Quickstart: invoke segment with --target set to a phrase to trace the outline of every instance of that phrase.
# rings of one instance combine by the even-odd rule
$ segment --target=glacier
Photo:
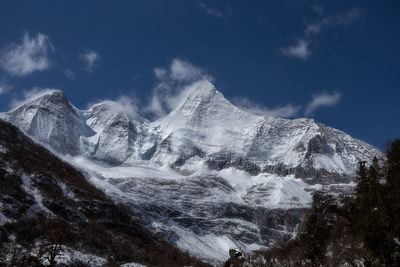
[[[173,111],[158,120],[151,121],[138,114],[127,114],[112,101],[102,101],[82,111],[73,106],[62,91],[54,91],[26,103],[1,116],[64,159],[83,171],[87,179],[118,202],[127,203],[144,225],[180,248],[210,261],[220,262],[227,258],[229,248],[236,247],[249,251],[273,246],[294,236],[305,212],[311,205],[313,190],[328,190],[332,187],[346,188],[352,184],[359,161],[368,161],[374,156],[383,155],[377,149],[340,131],[311,119],[284,119],[271,116],[256,115],[243,110],[229,102],[208,80],[195,82]]]

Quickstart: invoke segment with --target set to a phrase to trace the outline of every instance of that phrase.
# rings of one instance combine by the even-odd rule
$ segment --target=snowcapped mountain
[[[14,124],[35,139],[51,148],[66,160],[85,171],[89,180],[113,198],[128,204],[131,208],[150,229],[163,235],[168,241],[201,257],[217,260],[227,259],[229,247],[236,246],[250,250],[273,245],[294,235],[304,212],[311,203],[311,191],[323,188],[328,189],[342,183],[348,183],[353,179],[359,161],[368,161],[375,155],[382,155],[375,148],[340,131],[310,119],[296,119],[292,120],[251,114],[233,105],[208,81],[194,83],[172,112],[159,120],[149,121],[138,115],[133,116],[116,107],[117,103],[110,101],[102,102],[82,111],[73,107],[62,92],[58,91],[43,96],[5,114],[4,118]]]

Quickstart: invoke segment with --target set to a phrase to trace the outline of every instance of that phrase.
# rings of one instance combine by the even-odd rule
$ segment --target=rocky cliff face
[[[310,119],[299,119],[291,120],[253,115],[233,105],[206,80],[194,84],[187,94],[170,114],[156,121],[151,122],[138,116],[133,117],[116,108],[114,102],[101,102],[84,111],[79,111],[70,104],[63,93],[58,91],[35,100],[7,113],[4,117],[37,140],[49,146],[66,160],[87,172],[87,179],[113,198],[128,204],[148,228],[160,233],[173,244],[209,259],[226,260],[230,247],[243,247],[254,249],[273,245],[294,235],[304,210],[310,206],[312,191],[342,183],[349,183],[353,178],[359,161],[368,161],[375,155],[382,155],[375,148],[340,131]]]

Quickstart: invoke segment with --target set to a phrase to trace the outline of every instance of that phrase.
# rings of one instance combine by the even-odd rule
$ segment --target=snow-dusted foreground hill
[[[85,176],[75,168],[30,139],[14,126],[0,119],[0,266],[51,266],[51,257],[56,263],[68,266],[102,266],[106,264],[114,266],[144,266],[133,262],[139,262],[149,266],[209,266],[174,247],[142,226],[135,217],[132,211],[125,205],[118,204],[103,192],[88,182]]]
[[[201,257],[217,260],[227,259],[229,247],[241,247],[250,250],[273,245],[294,235],[304,211],[311,203],[311,191],[336,184],[349,183],[354,176],[359,161],[366,161],[381,153],[371,146],[340,131],[309,119],[299,119],[291,120],[253,115],[233,105],[206,80],[194,84],[174,110],[166,116],[156,121],[150,121],[137,114],[127,114],[113,101],[103,101],[82,112],[71,105],[63,92],[57,91],[44,95],[3,115],[4,119],[10,121],[35,139],[51,148],[86,173],[88,179],[115,199],[127,203],[143,222],[151,229],[162,234],[168,241]]]

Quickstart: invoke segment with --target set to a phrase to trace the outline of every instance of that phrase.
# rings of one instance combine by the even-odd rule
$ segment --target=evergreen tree
[[[400,155],[400,149],[395,147],[388,151],[388,161],[384,169],[376,157],[372,160],[372,164],[367,169],[364,163],[360,163],[360,168],[358,172],[358,184],[356,188],[356,203],[357,215],[354,224],[356,231],[362,237],[366,250],[365,261],[366,265],[373,266],[377,264],[390,266],[393,265],[393,256],[397,250],[395,230],[399,223],[398,210],[399,196],[400,192],[396,183],[399,183],[399,179],[397,178],[400,164],[396,165],[397,160]],[[394,163],[390,163],[391,159]]]
[[[359,163],[359,168],[357,172],[357,180],[356,193],[358,197],[359,197],[368,191],[367,172],[366,163],[367,162],[363,161]]]
[[[390,249],[392,254],[390,257],[400,265],[400,138],[391,143],[387,152],[387,161],[386,182],[384,190],[384,195],[385,209],[388,214],[388,220],[389,236],[391,241],[391,245]]]
[[[307,219],[307,223],[305,227],[299,237],[300,243],[304,249],[302,257],[305,262],[309,262],[310,266],[319,266],[324,265],[325,260],[326,244],[330,234],[332,226],[328,223],[329,217],[327,211],[332,203],[332,199],[329,195],[325,195],[321,193],[315,193],[313,196],[313,205],[309,215]]]

